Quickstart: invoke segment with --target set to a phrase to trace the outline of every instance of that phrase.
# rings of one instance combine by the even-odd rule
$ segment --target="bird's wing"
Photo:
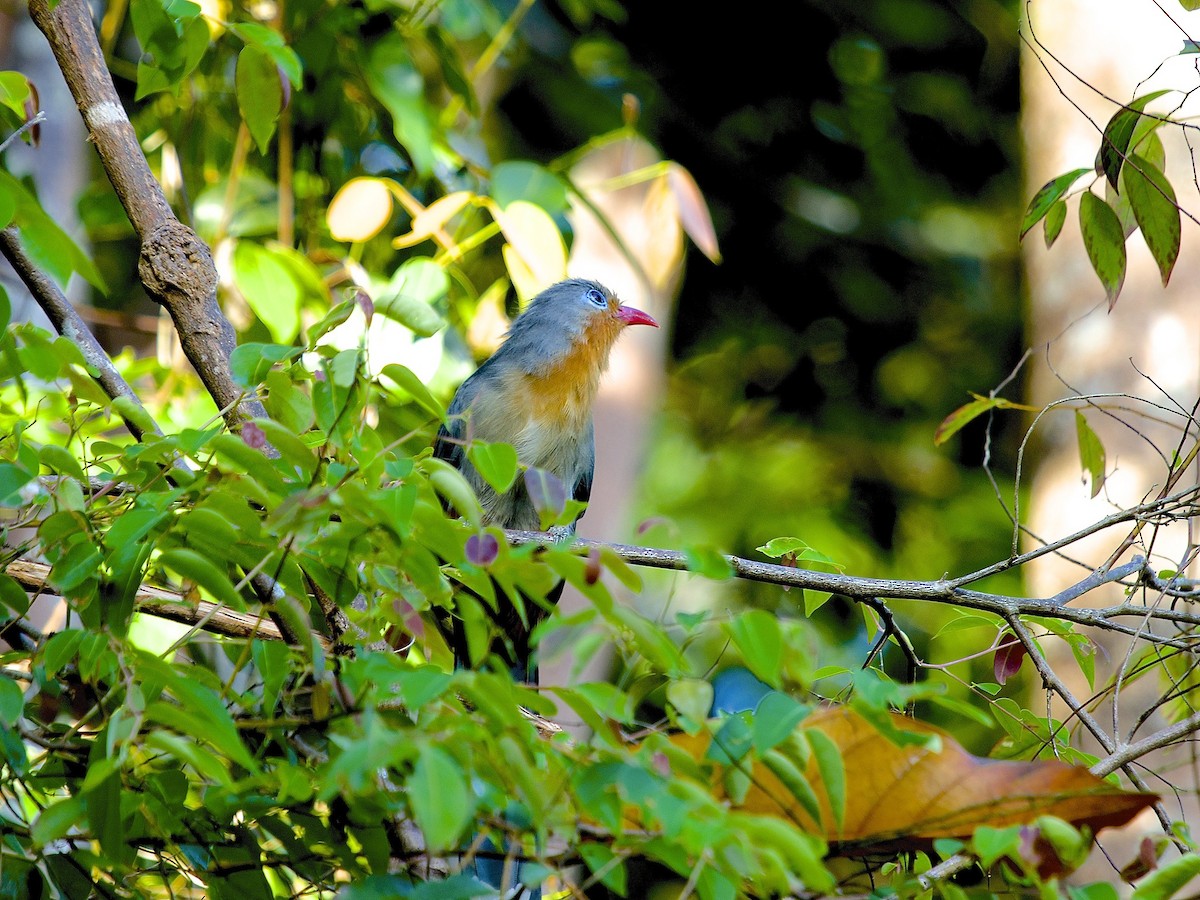
[[[570,486],[573,499],[587,503],[590,499],[593,482],[595,459],[595,452],[593,426],[590,420],[587,425],[586,435],[582,447],[574,485]]]
[[[461,470],[465,459],[465,445],[467,434],[467,424],[465,415],[479,389],[480,383],[478,377],[480,369],[460,386],[447,410],[447,420],[439,429],[434,443],[433,452],[434,457],[444,460]]]

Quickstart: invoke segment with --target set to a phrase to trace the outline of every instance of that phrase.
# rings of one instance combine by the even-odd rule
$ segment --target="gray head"
[[[531,300],[527,307],[512,323],[506,342],[496,354],[528,371],[552,367],[572,351],[590,350],[605,360],[612,344],[625,326],[635,324],[658,325],[651,316],[632,307],[624,306],[613,292],[598,282],[586,279],[568,279],[550,286]]]

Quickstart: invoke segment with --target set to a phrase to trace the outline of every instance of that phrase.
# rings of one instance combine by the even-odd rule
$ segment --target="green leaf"
[[[245,41],[268,53],[279,68],[286,76],[293,86],[300,87],[303,76],[303,69],[301,61],[294,51],[286,45],[283,35],[269,27],[253,22],[229,23],[229,31]]]
[[[688,571],[698,574],[713,580],[724,580],[733,576],[733,567],[725,555],[715,548],[705,545],[685,547],[685,559]]]
[[[753,723],[753,738],[756,751],[761,754],[781,743],[790,736],[808,713],[808,709],[789,696],[777,691],[773,691],[764,695],[754,712]]]
[[[27,501],[22,495],[22,489],[34,482],[35,476],[22,467],[8,463],[0,463],[0,506],[18,507],[24,505]]]
[[[492,172],[492,197],[501,208],[507,207],[510,203],[520,200],[532,203],[540,207],[552,216],[564,214],[568,206],[566,186],[560,178],[536,163],[520,160],[497,163]]]
[[[237,101],[240,113],[261,153],[266,152],[284,103],[284,96],[280,71],[273,56],[266,50],[256,45],[246,45],[238,55],[235,79]]]
[[[310,348],[315,347],[317,342],[320,338],[346,321],[353,313],[358,305],[351,299],[338,304],[334,307],[318,322],[307,329],[307,343]]]
[[[172,570],[181,576],[194,582],[210,594],[218,601],[235,610],[245,610],[245,604],[227,574],[199,553],[186,549],[174,549],[163,552],[158,558],[159,565]]]
[[[190,2],[173,2],[166,9],[160,0],[132,0],[130,11],[136,37],[143,50],[143,57],[138,61],[136,99],[140,100],[156,91],[169,91],[177,94],[184,80],[197,67],[209,45],[211,35],[198,5]]]
[[[470,485],[459,471],[444,460],[433,458],[425,458],[420,465],[428,476],[431,485],[453,508],[457,514],[461,516],[477,528],[482,524],[482,510],[478,500]]]
[[[1105,290],[1110,311],[1114,306],[1123,284],[1126,268],[1125,236],[1118,216],[1112,208],[1096,195],[1089,191],[1081,194],[1079,210],[1080,226],[1086,251],[1092,266]]]
[[[504,494],[511,488],[518,474],[518,458],[516,450],[509,444],[503,443],[490,444],[482,441],[472,441],[468,449],[468,457],[479,473],[497,493]]]
[[[302,287],[293,276],[292,268],[280,259],[275,252],[251,241],[239,240],[233,253],[233,274],[237,286],[256,315],[270,332],[275,343],[289,344],[298,335],[300,306],[304,292]]]
[[[1021,239],[1049,212],[1051,208],[1081,176],[1091,171],[1085,168],[1080,168],[1059,176],[1046,183],[1032,198],[1023,219],[1020,235]]]
[[[1145,878],[1132,893],[1130,900],[1164,900],[1173,896],[1200,872],[1200,853],[1188,853],[1160,867]]]
[[[14,728],[23,713],[24,703],[23,691],[16,682],[7,677],[0,677],[0,721],[6,728]]]
[[[74,543],[67,552],[54,563],[49,579],[54,586],[65,594],[72,595],[96,573],[103,559],[100,549],[88,540],[81,540]]]
[[[41,652],[43,666],[48,677],[52,678],[56,676],[58,672],[74,658],[85,633],[78,629],[69,629],[55,634],[48,639]]]
[[[783,784],[811,818],[816,822],[821,822],[823,818],[819,801],[809,781],[795,761],[781,751],[772,749],[763,754],[762,759],[764,764]]]
[[[387,286],[375,299],[376,312],[394,320],[421,336],[431,336],[446,326],[446,321],[436,308],[447,295],[449,288],[449,278],[444,269],[428,258],[419,257],[409,260],[397,269]]]
[[[29,606],[29,598],[23,587],[13,578],[4,572],[0,572],[0,603],[20,616],[25,614]]]
[[[446,412],[441,403],[437,401],[420,380],[411,370],[401,364],[387,364],[380,373],[390,379],[410,396],[415,403],[435,418],[442,422],[446,422]]]
[[[1067,212],[1066,203],[1061,200],[1055,200],[1047,212],[1043,223],[1045,246],[1049,249],[1056,241],[1065,223]]]
[[[627,872],[623,857],[619,857],[608,845],[595,843],[584,843],[579,848],[579,852],[591,872],[598,877],[602,884],[623,898],[627,895]]]
[[[12,112],[15,120],[23,124],[27,118],[26,104],[31,98],[30,82],[26,76],[19,72],[13,71],[0,72],[0,105]],[[0,216],[0,222],[4,218]]]
[[[369,89],[391,114],[395,137],[407,151],[418,173],[424,178],[432,173],[435,157],[435,127],[434,116],[425,99],[425,83],[422,75],[410,56],[405,39],[400,33],[392,32],[376,42],[367,55],[365,72]]]
[[[713,685],[704,679],[694,678],[681,678],[669,680],[666,690],[666,698],[684,720],[680,725],[691,734],[708,718],[713,700]]]
[[[1102,134],[1101,147],[1097,160],[1097,169],[1103,172],[1114,189],[1118,188],[1120,173],[1130,146],[1130,142],[1143,110],[1148,103],[1169,92],[1166,90],[1159,90],[1135,99],[1124,108],[1120,109],[1108,122]]]
[[[841,751],[832,739],[822,731],[816,728],[810,728],[805,733],[821,774],[821,780],[826,792],[836,824],[840,828],[844,821],[847,789],[846,774]]]
[[[433,851],[443,851],[454,847],[474,815],[476,799],[469,789],[463,770],[448,753],[435,747],[423,747],[407,783],[407,795],[415,819],[425,838],[426,846]]]
[[[84,821],[85,814],[84,799],[79,796],[70,796],[44,808],[31,827],[31,837],[36,845],[43,846],[64,836]]]
[[[976,829],[973,839],[974,852],[985,869],[991,867],[1000,857],[1009,856],[1020,859],[1021,826],[1012,826],[999,829],[988,826],[981,826]]]
[[[1138,225],[1159,269],[1162,282],[1166,287],[1179,253],[1181,236],[1180,214],[1173,189],[1161,170],[1147,159],[1135,154],[1129,157],[1129,164],[1123,174],[1128,199]]]
[[[772,686],[777,686],[780,681],[784,645],[782,633],[776,617],[766,610],[752,609],[736,616],[727,626],[732,639],[742,654],[747,667],[758,677]]]
[[[1097,495],[1105,482],[1106,456],[1105,449],[1098,436],[1090,426],[1081,412],[1076,411],[1075,419],[1081,466],[1090,478],[1092,499]]]
[[[302,355],[304,349],[285,345],[249,342],[236,347],[230,356],[230,366],[232,377],[238,385],[248,388],[254,387],[263,382],[275,364],[297,358]]]

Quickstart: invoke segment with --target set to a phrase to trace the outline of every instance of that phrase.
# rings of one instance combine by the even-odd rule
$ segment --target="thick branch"
[[[29,0],[30,15],[47,38],[74,97],[107,175],[142,242],[138,273],[149,294],[169,312],[177,329],[183,350],[233,430],[248,418],[266,416],[260,402],[247,400],[230,375],[228,360],[237,340],[233,328],[222,313],[216,299],[217,274],[208,246],[190,229],[177,220],[142,154],[136,133],[124,110],[104,61],[89,10],[84,0],[62,0],[55,5],[47,0]]]

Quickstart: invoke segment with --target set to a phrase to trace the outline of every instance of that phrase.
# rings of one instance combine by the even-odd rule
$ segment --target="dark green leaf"
[[[753,737],[756,751],[761,754],[781,743],[790,736],[808,713],[808,709],[787,695],[777,691],[772,691],[765,694],[754,710]]]
[[[83,797],[71,796],[53,803],[42,810],[32,825],[31,836],[35,844],[43,846],[64,836],[83,823],[85,812]]]
[[[1021,239],[1048,213],[1050,209],[1077,180],[1081,176],[1089,172],[1087,168],[1080,168],[1056,177],[1043,186],[1031,200],[1024,217],[1020,234]]]
[[[446,410],[432,395],[416,375],[408,368],[399,364],[388,364],[383,369],[381,374],[392,380],[396,385],[409,394],[413,401],[428,413],[442,422],[446,422]]]
[[[23,495],[22,489],[31,484],[35,476],[22,467],[8,463],[0,463],[0,506],[20,507],[29,501]]]
[[[1083,193],[1080,198],[1079,216],[1084,245],[1091,263],[1105,290],[1110,311],[1114,306],[1123,284],[1126,268],[1126,253],[1123,230],[1118,217],[1111,207],[1096,195],[1089,191]]]
[[[398,268],[386,287],[375,299],[376,312],[401,323],[419,336],[430,336],[445,327],[446,323],[436,306],[443,301],[449,289],[449,278],[444,269],[428,258],[418,257],[408,261]]]
[[[0,572],[0,603],[18,615],[24,615],[29,606],[29,598],[23,587],[14,579],[6,573]]]
[[[0,677],[0,722],[7,728],[14,729],[23,712],[24,702],[23,691],[16,682],[7,677]]]
[[[1124,169],[1123,178],[1134,216],[1159,270],[1163,285],[1167,285],[1179,253],[1181,236],[1180,214],[1173,189],[1161,170],[1147,159],[1135,154],[1129,157],[1129,164]]]
[[[0,168],[0,194],[7,194],[15,203],[13,222],[19,229],[21,243],[34,262],[63,288],[74,271],[103,293],[107,290],[101,277],[93,262],[66,233],[41,207],[37,200],[18,180]]]
[[[1155,99],[1167,93],[1167,90],[1159,90],[1135,99],[1115,114],[1106,125],[1102,135],[1101,146],[1097,161],[1097,169],[1104,173],[1113,188],[1117,188],[1119,184],[1119,176],[1136,127],[1146,105]]]

